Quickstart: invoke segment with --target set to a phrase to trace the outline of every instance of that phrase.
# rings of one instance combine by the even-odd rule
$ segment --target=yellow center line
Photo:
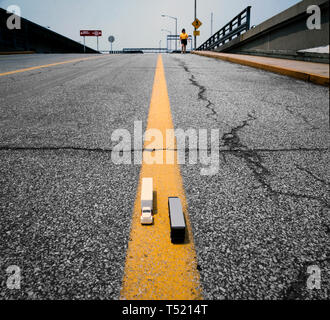
[[[149,164],[143,163],[140,175],[140,180],[136,196],[133,218],[121,293],[121,300],[197,300],[202,299],[202,290],[200,286],[200,278],[197,269],[196,255],[193,240],[191,228],[188,215],[186,199],[178,163],[166,164],[166,153],[171,153],[177,160],[176,151],[155,151],[152,155],[156,157],[160,153],[164,160],[164,164]],[[148,129],[158,129],[163,133],[165,147],[166,129],[173,129],[173,125],[165,75],[162,58],[159,54],[155,76],[148,121]],[[170,225],[168,209],[168,197],[180,197],[184,210],[188,232],[186,242],[180,246],[172,244],[170,238]],[[153,178],[157,201],[156,211],[154,217],[155,221],[153,226],[142,226],[140,222],[141,210],[140,198],[142,178]],[[163,149],[163,146],[159,145],[154,141],[151,149]],[[145,142],[145,148],[150,148],[150,143]],[[144,157],[150,157],[150,153],[145,152]]]
[[[76,62],[89,60],[99,58],[104,56],[102,54],[101,56],[84,58],[79,58],[71,60],[64,61],[50,64],[43,65],[32,67],[21,69],[16,70],[3,73],[0,73],[0,76],[4,76],[14,74],[19,73],[36,70],[38,69],[51,67],[60,65],[72,63]]]

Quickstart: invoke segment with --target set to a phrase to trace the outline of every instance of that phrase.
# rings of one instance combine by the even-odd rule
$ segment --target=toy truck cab
[[[141,224],[146,225],[151,225],[153,223],[153,219],[152,212],[151,208],[142,208],[141,220]]]
[[[153,179],[151,178],[144,178],[142,179],[141,200],[141,224],[144,225],[149,225],[153,224]]]

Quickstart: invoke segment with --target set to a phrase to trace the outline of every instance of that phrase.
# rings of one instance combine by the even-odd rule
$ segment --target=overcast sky
[[[193,30],[192,23],[194,19],[194,0],[60,0],[0,0],[0,7],[5,9],[10,5],[19,5],[23,17],[43,26],[50,26],[51,30],[55,31],[77,41],[83,42],[78,31],[82,29],[99,29],[103,31],[103,36],[100,40],[100,49],[108,50],[110,46],[107,40],[109,35],[115,35],[114,51],[129,47],[158,47],[161,39],[162,46],[166,48],[166,32],[162,32],[161,29],[167,29],[175,33],[175,21],[168,18],[162,18],[160,14],[165,14],[178,17],[178,29],[186,28],[191,34]],[[198,45],[211,36],[211,11],[214,15],[214,32],[219,29],[250,4],[252,8],[252,25],[256,25],[299,2],[299,0],[197,0],[197,15],[203,24],[200,30],[202,35],[198,39]],[[96,48],[96,38],[86,38],[86,44],[91,47]]]

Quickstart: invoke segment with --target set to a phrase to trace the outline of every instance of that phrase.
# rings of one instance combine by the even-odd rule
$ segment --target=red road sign
[[[80,36],[93,36],[97,37],[102,36],[102,31],[100,30],[81,30],[80,32]]]

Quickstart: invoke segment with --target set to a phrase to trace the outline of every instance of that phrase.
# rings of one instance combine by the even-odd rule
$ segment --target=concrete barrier
[[[84,46],[79,43],[48,29],[34,23],[21,17],[21,29],[8,30],[7,25],[7,20],[10,15],[4,9],[0,8],[0,52],[5,53],[30,52],[43,53],[84,53]],[[96,50],[86,47],[86,53],[98,53]]]
[[[298,52],[300,50],[324,46],[329,45],[329,0],[304,0],[290,8],[275,16],[220,47],[214,50],[218,52],[235,53],[255,55],[277,57],[325,63],[329,63],[329,54],[314,54]],[[309,30],[306,23],[309,16],[306,9],[312,5],[318,5],[321,9],[321,30]]]

